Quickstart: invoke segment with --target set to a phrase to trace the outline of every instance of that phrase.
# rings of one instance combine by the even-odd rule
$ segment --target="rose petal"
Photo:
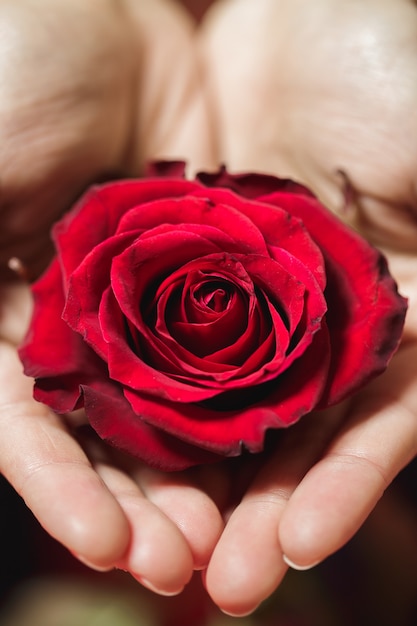
[[[111,237],[96,246],[84,259],[69,278],[67,299],[63,311],[63,318],[72,329],[80,334],[88,344],[102,359],[107,360],[107,345],[102,336],[98,315],[102,294],[110,283],[110,273],[113,257],[119,254],[128,247],[132,239],[132,233]]]
[[[186,174],[186,162],[181,160],[175,161],[166,161],[160,160],[158,161],[151,161],[146,164],[144,174],[144,179],[159,177],[163,179],[168,178],[177,178],[184,179]]]
[[[182,233],[191,233],[213,243],[222,249],[231,251],[238,250],[236,243],[232,237],[218,228],[203,224],[175,224],[165,223],[145,231],[139,230],[126,230],[124,234],[136,234],[138,240],[143,241],[161,235],[167,234],[171,235],[175,232],[180,238]]]
[[[278,202],[270,204],[261,197],[258,201],[248,200],[247,198],[238,196],[226,189],[217,189],[203,190],[193,191],[193,196],[208,195],[212,201],[221,206],[228,206],[233,207],[249,218],[250,222],[263,234],[264,240],[267,245],[267,256],[270,252],[270,247],[287,250],[293,256],[297,258],[309,269],[322,289],[324,289],[326,284],[325,270],[323,256],[318,246],[298,216],[288,211],[285,203],[281,206]],[[255,249],[245,251],[251,253],[256,253]]]
[[[92,187],[80,200],[77,205],[56,224],[53,230],[53,237],[62,266],[65,283],[69,276],[96,245],[115,234],[120,218],[133,207],[165,197],[180,197],[200,187],[199,183],[183,180],[159,180],[122,180],[99,186]]]
[[[144,204],[127,212],[119,222],[118,232],[136,231],[140,230],[147,231],[165,224],[172,224],[172,231],[184,229],[184,225],[203,225],[209,232],[209,227],[230,237],[234,243],[234,250],[263,254],[267,254],[267,249],[263,235],[255,225],[242,211],[238,210],[240,204],[232,194],[222,194],[222,203],[217,203],[210,198],[214,191],[199,187],[193,189],[193,194],[175,199],[170,197]]]
[[[245,198],[252,199],[258,199],[260,196],[279,191],[291,194],[295,193],[314,198],[314,194],[306,187],[290,179],[284,179],[272,175],[257,173],[243,173],[233,174],[228,172],[223,165],[218,171],[213,173],[199,172],[196,177],[204,186],[211,187],[224,187],[232,190],[236,193]]]
[[[34,310],[30,329],[19,350],[19,355],[24,365],[25,374],[36,379],[34,395],[37,400],[43,402],[58,412],[68,412],[79,406],[80,392],[79,387],[80,381],[103,380],[109,375],[100,360],[83,341],[79,335],[73,332],[60,317],[64,306],[64,295],[61,287],[62,279],[59,262],[55,259],[45,273],[32,288],[34,299]]]
[[[327,303],[314,277],[305,266],[296,259],[283,251],[279,255],[277,250],[275,256],[285,265],[281,265],[278,261],[261,259],[248,255],[245,262],[255,282],[259,284],[278,309],[282,309],[290,321],[299,323],[304,317],[304,324],[298,324],[298,328],[292,323],[291,327],[292,349],[287,353],[284,367],[288,368],[296,358],[300,356],[311,342],[313,336],[321,326],[323,317],[327,310]]]

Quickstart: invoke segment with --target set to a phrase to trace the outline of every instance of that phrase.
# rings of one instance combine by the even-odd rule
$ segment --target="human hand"
[[[151,158],[187,158],[194,168],[211,165],[208,122],[199,86],[193,46],[193,28],[177,5],[158,0],[86,2],[66,0],[58,5],[52,0],[14,2],[7,0],[0,5],[0,77],[2,88],[0,107],[0,222],[0,278],[10,277],[6,268],[10,257],[18,257],[28,267],[32,278],[44,267],[51,250],[49,232],[51,224],[67,209],[90,184],[118,177],[141,174],[144,163]]]
[[[203,42],[212,101],[217,103],[218,138],[223,161],[234,171],[265,171],[294,178],[310,186],[330,208],[346,219],[386,253],[402,294],[410,299],[403,345],[386,372],[345,406],[302,421],[283,435],[274,453],[256,473],[240,503],[233,508],[225,530],[213,554],[206,575],[207,591],[222,609],[238,616],[250,612],[276,588],[288,569],[283,556],[298,569],[309,568],[339,548],[357,531],[389,483],[417,452],[417,254],[416,184],[417,148],[417,72],[416,68],[417,14],[414,2],[368,0],[362,3],[298,0],[262,0],[255,5],[249,0],[233,0],[216,6],[206,23]]]
[[[146,585],[164,594],[178,593],[194,571],[206,565],[222,527],[222,520],[212,501],[186,477],[157,474],[108,451],[107,447],[82,438],[72,422],[63,420],[32,399],[32,381],[24,376],[15,350],[25,330],[30,312],[29,290],[6,273],[7,259],[17,256],[32,279],[37,275],[49,257],[49,226],[90,183],[110,177],[140,174],[143,162],[150,158],[188,157],[194,167],[209,165],[204,105],[196,82],[191,27],[175,6],[153,0],[123,2],[43,1],[23,0],[17,4],[10,0],[0,4],[0,77],[3,91],[0,106],[0,160],[1,182],[0,200],[2,284],[0,290],[0,416],[3,431],[0,440],[0,470],[22,496],[44,528],[77,556],[97,569],[124,568]],[[196,148],[189,142],[197,136]]]

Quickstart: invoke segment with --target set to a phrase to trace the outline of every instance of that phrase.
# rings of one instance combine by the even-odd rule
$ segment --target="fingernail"
[[[99,566],[91,562],[82,556],[78,554],[74,553],[72,553],[75,558],[88,567],[98,572],[107,572],[112,570],[114,566]]]
[[[243,612],[236,612],[236,613],[225,610],[226,609],[221,609],[222,612],[226,615],[235,618],[242,618],[246,617],[250,615],[255,611],[257,607],[254,607],[254,608],[248,611]]]
[[[194,568],[193,566],[194,571],[198,572],[202,572],[206,571],[207,567],[207,563],[203,564],[194,564]]]
[[[302,565],[295,563],[289,559],[286,555],[283,555],[283,561],[292,569],[299,571],[306,571],[311,569],[320,563],[320,561],[316,561],[310,564],[306,565]]]
[[[160,589],[148,580],[144,578],[140,577],[138,577],[139,582],[148,589],[153,592],[159,595],[169,597],[178,595],[183,591],[184,587],[182,587],[179,589],[175,591],[167,591],[163,589]]]

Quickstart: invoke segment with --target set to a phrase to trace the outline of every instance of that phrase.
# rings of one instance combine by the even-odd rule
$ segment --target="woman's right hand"
[[[193,167],[210,165],[208,122],[197,78],[193,48],[193,27],[177,5],[157,0],[93,0],[87,3],[82,0],[4,0],[0,5],[0,224],[0,264],[2,268],[0,294],[0,469],[27,504],[44,528],[81,560],[100,570],[118,566],[131,572],[142,584],[163,594],[178,593],[196,570],[206,567],[222,528],[222,520],[215,504],[184,475],[168,476],[152,471],[112,453],[102,442],[82,442],[68,423],[32,398],[33,381],[23,375],[16,348],[25,333],[31,309],[30,292],[8,268],[9,259],[18,258],[24,274],[34,279],[50,257],[49,232],[51,225],[91,183],[115,176],[139,175],[147,158],[187,158]]]

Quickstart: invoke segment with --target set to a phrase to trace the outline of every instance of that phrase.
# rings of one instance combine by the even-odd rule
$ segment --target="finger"
[[[205,583],[208,593],[221,610],[232,616],[244,616],[253,612],[261,602],[271,594],[283,578],[287,569],[277,540],[277,528],[281,506],[277,501],[274,505],[266,500],[246,502],[238,507],[229,520],[225,530],[215,550],[205,575]]]
[[[280,543],[287,558],[297,567],[305,568],[323,559],[346,543],[358,529],[374,507],[386,488],[397,474],[414,456],[417,450],[417,346],[411,345],[401,349],[384,375],[377,379],[357,397],[352,408],[351,417],[319,463],[310,470],[291,498],[283,514],[279,530]]]
[[[228,522],[207,569],[206,582],[207,589],[215,603],[226,613],[240,616],[251,613],[258,605],[274,591],[287,571],[278,537],[278,529],[283,512],[292,493],[308,469],[321,453],[338,424],[340,417],[335,411],[327,411],[322,414],[309,416],[283,434],[282,439],[268,462],[266,462],[240,504],[232,514]]]
[[[211,498],[200,488],[194,483],[187,473],[175,474],[166,474],[143,468],[136,473],[137,480],[148,499],[152,502],[174,523],[184,536],[193,556],[193,569],[202,569],[206,567],[223,529],[223,523],[221,514]]]
[[[15,350],[7,344],[0,344],[0,421],[2,435],[0,439],[0,470],[22,497],[46,531],[63,544],[83,561],[98,569],[109,569],[125,553],[130,537],[130,529],[122,509],[93,469],[79,445],[67,431],[62,421],[48,409],[32,399],[32,381],[24,376]]]
[[[98,464],[96,469],[123,509],[131,527],[131,542],[125,555],[118,564],[120,568],[128,571],[142,584],[153,591],[162,595],[175,595],[181,592],[185,585],[191,578],[193,570],[193,559],[191,551],[184,537],[176,525],[154,504],[147,499],[135,481],[122,471],[108,465]]]

